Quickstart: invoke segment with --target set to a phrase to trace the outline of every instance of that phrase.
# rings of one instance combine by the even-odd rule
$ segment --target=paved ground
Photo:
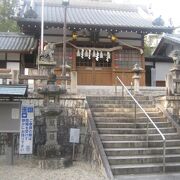
[[[47,170],[39,168],[37,163],[34,159],[34,161],[26,159],[19,158],[15,160],[15,165],[11,166],[6,165],[4,156],[0,156],[0,180],[106,180],[99,172],[88,163],[80,161],[82,162],[77,161],[73,162],[73,166],[67,168],[55,169],[49,169]]]
[[[134,175],[122,176],[118,176],[114,179],[117,180],[180,180],[180,173],[168,173],[164,174],[160,174],[146,175]]]
[[[85,162],[75,162],[72,167],[60,169],[58,170],[43,170],[37,167],[31,160],[18,158],[15,162],[16,162],[14,166],[7,166],[5,162],[5,158],[4,156],[0,156],[0,180],[108,180],[102,176],[99,172],[99,171],[93,168],[92,167],[89,163]],[[173,173],[146,175],[129,175],[119,176],[115,177],[115,180],[180,180],[180,172],[178,173]]]

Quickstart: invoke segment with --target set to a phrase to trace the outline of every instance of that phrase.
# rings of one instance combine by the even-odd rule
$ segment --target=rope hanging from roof
[[[77,49],[81,49],[95,51],[93,50],[98,51],[111,52],[117,50],[122,49],[122,46],[118,46],[111,48],[102,48],[88,47],[79,47],[69,42],[66,43]]]
[[[125,45],[134,49],[135,49],[139,50],[141,55],[145,52],[142,50],[144,49],[140,48],[130,45],[129,44],[119,40],[119,43]]]
[[[79,47],[68,41],[72,40],[70,37],[68,40],[67,38],[67,42],[66,40],[67,44],[68,44],[75,48],[76,49],[81,49],[95,51],[93,50],[97,51],[110,52],[112,52],[117,50],[121,50],[122,48],[122,46],[118,46],[110,48],[104,48],[88,47]],[[141,55],[142,55],[144,51],[143,50],[142,48],[139,48],[132,45],[128,45],[130,44],[124,42],[120,40],[119,39],[119,44],[126,45],[124,46],[130,47],[134,49],[135,49],[139,50]],[[62,42],[57,42],[59,43],[53,43],[56,45],[64,43]]]

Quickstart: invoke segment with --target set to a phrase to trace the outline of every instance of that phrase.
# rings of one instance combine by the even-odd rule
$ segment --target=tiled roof
[[[25,35],[21,33],[12,33],[0,32],[0,51],[4,51],[19,52],[27,52],[32,51],[36,48],[37,44],[37,40],[32,36]]]
[[[165,50],[163,49],[167,47],[164,45],[168,44],[176,44],[180,46],[180,34],[164,34],[155,50],[154,49],[153,55],[159,55],[157,54],[161,53],[162,50]]]
[[[148,29],[150,28],[153,29],[169,29],[167,28],[169,27],[161,26],[154,26],[152,23],[152,19],[148,18],[148,14],[140,8],[136,6],[119,5],[116,7],[94,7],[90,6],[84,7],[86,6],[69,5],[67,9],[67,25],[91,26],[104,27],[102,26],[109,27],[113,27],[122,28],[120,27]],[[48,3],[50,4],[45,4],[44,9],[44,19],[45,23],[54,24],[63,24],[64,20],[64,10],[62,6],[63,5],[56,5],[52,3]],[[37,18],[19,18],[23,21],[40,22],[41,20],[41,4],[36,2],[33,7],[33,10],[38,14]]]
[[[0,96],[27,96],[27,86],[25,85],[0,85]]]
[[[180,34],[165,34],[163,37],[163,38],[175,43],[179,44],[180,46]]]

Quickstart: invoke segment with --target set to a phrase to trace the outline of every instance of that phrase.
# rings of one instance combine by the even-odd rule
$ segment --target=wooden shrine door
[[[107,61],[104,57],[104,59],[99,59],[98,61],[94,58],[90,59],[86,58],[81,59],[80,57],[77,57],[76,62],[77,77],[78,81],[78,85],[102,85],[106,86],[108,85],[112,85],[112,75],[111,60]]]

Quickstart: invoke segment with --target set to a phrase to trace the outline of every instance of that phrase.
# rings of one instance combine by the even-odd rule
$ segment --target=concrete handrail
[[[122,86],[122,91],[124,91],[124,88],[126,90],[129,95],[133,100],[135,103],[143,112],[148,119],[150,121],[147,121],[147,141],[148,143],[148,138],[149,134],[148,130],[149,122],[153,125],[162,138],[163,144],[163,172],[165,172],[165,167],[166,161],[165,163],[166,149],[166,141],[165,137],[160,130],[153,121],[142,107],[130,92],[118,76],[116,78],[120,83]],[[124,96],[124,92],[122,92],[122,96]],[[116,88],[117,90],[117,87]]]
[[[85,104],[86,110],[88,118],[88,125],[90,129],[90,131],[92,138],[95,148],[97,154],[101,159],[102,164],[105,172],[108,179],[113,180],[114,178],[114,177],[111,170],[106,154],[105,154],[103,146],[99,136],[99,134],[96,127],[94,120],[92,116],[92,114],[87,101],[86,99]]]

